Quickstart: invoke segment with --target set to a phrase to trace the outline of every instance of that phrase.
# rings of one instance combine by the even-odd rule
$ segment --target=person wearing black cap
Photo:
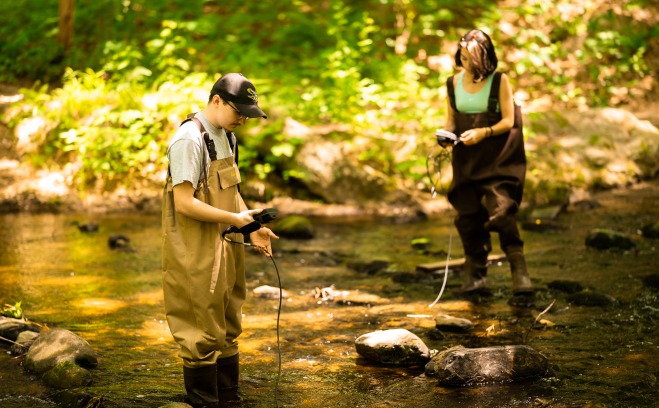
[[[224,402],[237,397],[239,363],[237,338],[241,333],[242,308],[246,295],[243,246],[231,244],[220,236],[229,226],[243,227],[253,221],[253,215],[259,213],[261,209],[248,210],[239,192],[240,174],[237,164],[237,142],[233,131],[251,118],[268,118],[258,105],[258,95],[252,82],[240,74],[230,73],[221,77],[211,89],[209,100],[203,111],[190,115],[177,130],[170,142],[168,150],[169,168],[163,195],[163,286],[165,310],[170,331],[180,347],[179,355],[183,361],[184,382],[188,403],[195,407],[219,407]],[[262,253],[271,254],[271,238],[279,238],[266,227],[250,234],[250,240]],[[228,234],[232,241],[243,242],[242,234]]]

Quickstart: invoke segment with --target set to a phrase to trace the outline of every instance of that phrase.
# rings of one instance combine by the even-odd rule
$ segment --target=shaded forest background
[[[315,169],[299,165],[301,154],[313,137],[349,148],[342,151],[368,173],[377,174],[379,188],[427,192],[431,186],[426,171],[426,154],[434,146],[433,131],[443,124],[445,112],[445,80],[454,73],[453,56],[458,38],[472,28],[481,28],[491,34],[499,53],[499,68],[510,76],[517,100],[531,119],[546,112],[574,112],[605,107],[633,109],[656,104],[658,94],[655,76],[659,42],[657,3],[651,0],[610,1],[598,0],[509,0],[493,2],[481,0],[333,0],[315,1],[285,0],[252,2],[209,0],[155,0],[75,1],[72,36],[62,36],[60,5],[66,0],[16,0],[0,3],[0,82],[22,86],[21,96],[5,109],[3,121],[15,139],[20,160],[39,168],[62,172],[66,184],[80,192],[161,187],[166,164],[165,151],[168,139],[185,114],[204,108],[212,82],[225,72],[241,72],[253,80],[259,92],[261,107],[270,115],[268,121],[252,121],[238,132],[241,143],[240,165],[246,179],[258,181],[258,187],[247,191],[251,199],[267,201],[282,193],[302,199],[329,200],[311,189]],[[658,145],[643,146],[644,161],[656,159]],[[534,138],[539,130],[527,125],[527,138]],[[656,168],[643,177],[657,176]]]

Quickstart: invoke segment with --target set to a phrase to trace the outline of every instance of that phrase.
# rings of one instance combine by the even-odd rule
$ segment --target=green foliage
[[[1,312],[0,310],[0,315],[3,316],[18,319],[22,319],[23,317],[23,311],[21,305],[22,301],[21,303],[20,301],[13,305],[7,304],[3,306]]]
[[[223,72],[243,72],[255,82],[270,120],[241,129],[241,166],[250,178],[290,180],[303,177],[293,161],[304,140],[282,134],[287,116],[308,125],[345,124],[344,130],[332,136],[351,141],[361,162],[387,175],[412,183],[427,182],[423,164],[427,150],[433,145],[432,132],[444,122],[444,82],[453,72],[451,62],[456,40],[470,28],[481,27],[490,32],[497,46],[501,69],[508,73],[517,89],[521,87],[532,98],[546,97],[571,105],[603,105],[624,102],[653,72],[649,51],[659,29],[643,17],[649,1],[634,0],[595,9],[587,2],[514,2],[504,7],[480,0],[451,1],[445,0],[339,0],[328,2],[293,0],[250,2],[229,2],[214,0],[140,0],[104,2],[85,0],[76,1],[74,47],[66,54],[57,41],[57,0],[17,0],[0,3],[0,81],[32,80],[36,82],[10,116],[12,126],[30,117],[44,119],[43,132],[31,136],[40,149],[29,159],[40,165],[68,166],[80,188],[112,189],[137,178],[156,179],[163,173],[166,141],[185,114],[202,109],[214,79]],[[56,85],[50,93],[41,83]]]

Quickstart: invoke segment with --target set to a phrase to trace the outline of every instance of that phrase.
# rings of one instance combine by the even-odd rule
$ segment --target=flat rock
[[[357,353],[361,356],[369,360],[385,364],[398,365],[421,365],[426,363],[429,359],[429,349],[419,337],[405,329],[392,329],[388,330],[381,330],[365,334],[356,339],[355,344]]]
[[[546,357],[527,345],[512,345],[469,349],[459,346],[443,351],[436,355],[426,367],[426,373],[437,377],[440,385],[455,386],[469,386],[494,383],[506,383],[529,380],[541,377],[547,373],[548,365]]]

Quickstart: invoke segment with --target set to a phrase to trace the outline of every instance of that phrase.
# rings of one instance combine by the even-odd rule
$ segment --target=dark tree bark
[[[62,45],[65,53],[69,50],[73,42],[74,28],[75,0],[59,0],[59,7],[58,30],[59,28],[58,40]]]

